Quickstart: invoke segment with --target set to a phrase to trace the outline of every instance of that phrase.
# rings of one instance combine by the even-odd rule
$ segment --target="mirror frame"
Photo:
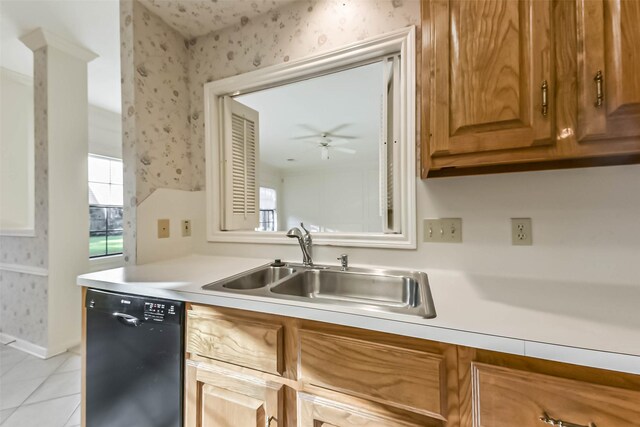
[[[352,232],[342,232],[338,233],[324,232],[313,233],[314,245],[416,249],[416,98],[415,27],[410,26],[330,51],[211,82],[204,84],[206,180],[206,205],[207,241],[214,242],[288,244],[298,244],[285,236],[285,231],[271,232],[245,231],[222,231],[220,223],[222,203],[221,196],[221,119],[220,98],[226,95],[234,96],[309,78],[367,63],[386,55],[400,52],[402,76],[400,145],[401,175],[400,189],[401,199],[401,233],[395,234]]]

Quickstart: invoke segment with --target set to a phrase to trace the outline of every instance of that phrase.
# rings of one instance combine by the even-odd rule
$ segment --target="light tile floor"
[[[80,425],[81,360],[78,353],[69,352],[43,360],[5,345],[0,345],[0,426],[5,427],[71,427]]]

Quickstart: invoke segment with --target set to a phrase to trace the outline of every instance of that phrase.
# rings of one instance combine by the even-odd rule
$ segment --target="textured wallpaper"
[[[187,44],[181,35],[137,1],[120,0],[120,24],[123,126],[124,193],[124,255],[126,263],[136,264],[136,207],[157,188],[192,190],[192,175],[190,141],[188,77],[188,55]]]
[[[419,0],[300,0],[258,16],[238,16],[231,26],[188,41],[137,0],[121,0],[121,41],[125,178],[125,255],[129,263],[135,263],[136,207],[157,188],[201,191],[205,186],[205,162],[203,106],[203,85],[207,82],[312,55],[400,28],[419,24],[420,9]],[[211,11],[196,7],[180,11],[177,3],[172,13],[203,13],[207,16],[194,16],[197,27],[193,31],[183,28],[183,20],[170,19],[185,34],[203,33],[202,27]],[[232,2],[219,1],[214,8],[222,15],[231,16],[236,8]],[[159,3],[149,0],[154,10]]]
[[[7,271],[0,271],[0,327],[0,332],[22,339],[43,347],[47,347],[48,291],[48,277],[27,274]]]
[[[34,155],[35,203],[35,237],[0,237],[0,263],[21,265],[46,269],[48,265],[48,151],[47,128],[47,94],[46,77],[47,58],[46,47],[34,53],[34,115],[35,127],[34,131],[35,145]],[[3,271],[0,274],[0,331],[36,344],[46,346],[47,318],[48,314],[47,295],[48,282],[46,277]]]
[[[121,74],[122,134],[123,145],[122,149],[124,193],[123,198],[123,255],[126,264],[136,264],[137,236],[136,226],[137,210],[137,200],[136,196],[137,180],[136,175],[138,162],[137,153],[137,148],[135,102],[135,70],[133,44],[133,13],[134,3],[130,0],[120,0],[120,36]]]
[[[201,36],[232,25],[244,19],[248,19],[274,10],[295,0],[221,0],[199,0],[177,1],[155,0],[139,0],[143,5],[156,14],[185,37],[190,38]]]
[[[138,2],[134,2],[132,21],[133,25],[134,72],[135,82],[134,111],[136,123],[137,169],[136,197],[138,205],[156,188],[168,188],[188,190],[192,188],[189,123],[189,94],[187,84],[187,73],[188,57],[183,37]]]
[[[191,102],[191,143],[193,179],[192,189],[199,190],[205,187],[204,154],[203,85],[207,82],[308,56],[320,52],[338,48],[347,44],[411,25],[419,25],[420,9],[419,0],[302,0],[256,18],[243,20],[235,25],[189,41],[189,87]]]
[[[124,128],[125,138],[124,155],[127,163],[136,161],[135,195],[138,206],[155,188],[201,190],[205,184],[204,156],[203,85],[207,82],[303,57],[407,26],[419,24],[419,0],[300,0],[254,18],[240,17],[233,26],[185,42],[180,34],[137,1],[121,0]],[[220,2],[217,7],[223,16],[228,3]],[[199,13],[197,7],[191,12]]]

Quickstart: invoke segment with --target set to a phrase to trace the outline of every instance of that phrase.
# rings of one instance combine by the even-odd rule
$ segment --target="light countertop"
[[[212,291],[202,291],[202,286],[268,263],[273,260],[195,255],[143,265],[125,267],[78,276],[78,285],[101,289],[247,310],[308,319],[503,352],[619,371],[640,374],[640,287],[590,284],[478,275],[446,270],[426,270],[437,313],[434,319],[409,318],[402,321],[384,314],[354,309]]]

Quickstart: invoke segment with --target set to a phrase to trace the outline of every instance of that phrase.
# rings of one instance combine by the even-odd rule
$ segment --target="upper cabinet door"
[[[578,79],[578,141],[599,140],[613,138],[627,138],[640,136],[640,0],[578,0],[576,9],[577,13]]]
[[[430,8],[430,39],[424,40],[430,47],[432,77],[429,106],[429,155],[442,156],[553,144],[552,130],[554,79],[552,53],[551,4],[549,0],[526,0],[522,1],[504,0],[432,0],[422,5]]]

